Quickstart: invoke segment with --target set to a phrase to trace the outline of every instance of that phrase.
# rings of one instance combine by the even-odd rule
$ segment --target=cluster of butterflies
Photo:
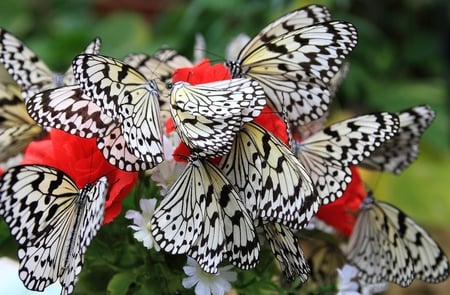
[[[357,33],[353,25],[343,21],[334,21],[325,7],[313,5],[288,13],[266,26],[245,45],[236,60],[225,62],[232,76],[230,80],[194,85],[184,82],[171,82],[173,69],[192,65],[188,59],[165,47],[153,55],[132,54],[121,60],[99,54],[100,40],[96,38],[76,57],[66,74],[55,74],[23,43],[4,29],[0,29],[0,61],[18,85],[1,85],[0,92],[0,160],[5,160],[22,150],[27,144],[54,128],[85,138],[96,138],[98,147],[110,164],[127,171],[144,171],[155,167],[165,160],[162,141],[162,127],[167,118],[172,118],[180,138],[190,149],[191,155],[186,168],[161,201],[152,218],[152,234],[162,250],[174,254],[186,254],[196,259],[204,271],[215,274],[224,259],[243,270],[255,267],[259,259],[260,247],[256,227],[261,227],[277,260],[288,279],[307,280],[309,269],[295,232],[306,226],[322,204],[328,204],[342,196],[352,178],[349,166],[354,165],[399,173],[417,158],[419,137],[435,117],[429,106],[419,106],[396,113],[381,112],[355,117],[324,128],[330,102],[347,67],[343,61],[357,44]],[[40,291],[59,279],[63,294],[72,294],[86,250],[102,223],[104,203],[108,190],[107,175],[79,189],[65,172],[42,165],[22,165],[9,168],[0,179],[0,213],[19,245],[19,277],[27,288]],[[359,268],[362,278],[369,282],[388,280],[406,286],[415,278],[437,283],[448,277],[448,259],[427,233],[398,209],[370,198],[363,206],[350,243],[349,261]],[[291,140],[289,146],[254,122],[266,104],[286,120]],[[218,166],[208,159],[222,156]]]

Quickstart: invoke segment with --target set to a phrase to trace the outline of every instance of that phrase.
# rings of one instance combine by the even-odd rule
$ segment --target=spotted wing
[[[16,155],[22,151],[31,141],[39,137],[44,132],[42,128],[35,123],[30,117],[26,111],[23,99],[19,88],[11,84],[0,84],[0,162],[4,161],[11,157]]]
[[[414,279],[420,279],[430,283],[438,283],[448,278],[450,268],[448,259],[440,247],[424,229],[397,208],[387,203],[376,201],[370,193],[363,204],[348,244],[348,251],[347,256],[350,262],[358,268],[361,279],[368,283],[376,283],[387,281],[395,283],[403,287],[409,286]]]
[[[296,145],[295,149],[300,161],[305,167],[310,175],[324,205],[334,201],[342,195],[351,179],[351,172],[348,166],[357,164],[370,155],[378,147],[384,142],[393,137],[398,130],[399,124],[399,118],[394,114],[384,112],[360,116],[345,120],[334,124],[312,135]]]
[[[259,81],[267,94],[269,103],[279,114],[287,113],[287,120],[295,126],[302,125],[322,117],[327,110],[330,99],[329,83],[339,70],[342,61],[357,44],[357,35],[355,27],[349,23],[338,21],[330,21],[305,26],[286,33],[284,28],[282,35],[270,37],[268,41],[262,42],[256,48],[252,45],[254,41],[245,46],[239,55],[237,61],[227,63],[234,77],[247,76]]]
[[[230,150],[234,137],[244,122],[248,122],[252,120],[260,114],[265,104],[265,95],[258,83],[249,79],[242,78],[196,85],[192,85],[182,82],[178,82],[174,84],[171,92],[171,111],[177,131],[181,139],[191,150],[195,154],[203,156],[219,156],[224,154]]]
[[[422,105],[404,110],[398,113],[400,124],[399,132],[391,139],[382,144],[371,156],[363,160],[359,165],[366,168],[396,173],[399,174],[417,159],[419,152],[419,142],[422,135],[435,118],[435,113],[428,105]]]
[[[107,191],[106,186],[106,178],[102,179],[93,186],[89,185],[79,191],[72,179],[60,171],[51,167],[36,165],[25,165],[9,168],[2,177],[0,183],[0,214],[8,225],[12,236],[16,239],[19,245],[18,254],[19,264],[19,277],[27,288],[38,291],[42,291],[59,278],[63,289],[62,294],[70,294],[76,281],[76,277],[81,270],[84,254],[91,239],[95,234],[103,219],[103,214],[102,210]],[[83,247],[75,247],[83,241]],[[76,266],[67,268],[67,264]],[[92,216],[95,212],[96,216]]]
[[[102,110],[109,117],[116,118],[120,124],[124,138],[130,151],[137,157],[145,160],[154,166],[163,161],[164,157],[162,150],[162,135],[159,121],[160,119],[158,100],[159,94],[155,81],[147,81],[144,76],[133,68],[114,58],[98,55],[81,54],[74,59],[73,66],[75,78],[86,95],[90,97]]]
[[[303,283],[307,280],[310,269],[306,261],[298,240],[291,229],[283,225],[276,223],[265,223],[263,227],[266,239],[268,240],[272,251],[275,257],[279,263],[284,274],[288,280],[293,280],[298,277]]]
[[[253,218],[276,222],[295,228],[301,228],[307,224],[311,218],[317,212],[320,202],[317,196],[311,179],[303,166],[286,145],[254,122],[249,122],[244,125],[238,134],[229,153],[223,158],[220,165],[224,174],[239,191],[241,198],[248,209],[252,214]]]
[[[162,249],[173,254],[187,253],[198,261],[204,271],[216,274],[218,265],[225,257],[237,266],[245,269],[256,266],[259,255],[259,246],[252,221],[239,197],[230,183],[213,164],[203,160],[191,160],[185,170],[169,191],[160,205],[155,211],[152,221],[152,232],[155,239]]]

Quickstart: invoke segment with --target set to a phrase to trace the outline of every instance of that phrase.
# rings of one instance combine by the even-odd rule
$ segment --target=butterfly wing
[[[350,23],[335,21],[314,24],[284,33],[275,37],[270,37],[268,41],[258,43],[258,47],[252,46],[254,40],[242,50],[237,61],[227,63],[234,77],[247,76],[259,81],[267,94],[270,105],[280,114],[287,112],[287,119],[295,126],[302,125],[323,116],[327,109],[330,98],[330,93],[327,86],[338,71],[341,60],[347,56],[356,45],[357,39],[356,29]]]
[[[162,122],[165,122],[170,117],[169,104],[169,98],[170,94],[167,85],[172,82],[172,74],[175,69],[183,67],[191,67],[192,63],[186,58],[174,50],[169,48],[161,48],[154,55],[150,56],[143,54],[129,54],[123,61],[133,67],[145,76],[147,80],[154,79],[156,82],[161,93],[159,100],[160,111]]]
[[[125,171],[137,171],[151,169],[153,165],[143,159],[137,158],[129,151],[121,129],[115,121],[103,113],[100,107],[91,101],[78,86],[66,86],[58,88],[44,91],[31,98],[27,103],[28,112],[41,126],[56,128],[75,135],[86,138],[97,138],[97,145],[109,163]]]
[[[89,43],[83,52],[87,54],[98,54],[100,51],[101,43],[101,39],[97,37],[96,37]],[[76,83],[75,78],[73,72],[72,66],[70,66],[63,76],[63,85],[75,85]]]
[[[147,81],[144,76],[131,67],[118,60],[109,57],[98,55],[81,54],[74,59],[73,64],[75,78],[83,90],[103,111],[107,115],[118,120],[122,129],[122,132],[128,147],[137,158],[143,159],[155,165],[163,161],[164,156],[162,150],[162,135],[159,122],[160,118],[158,102],[159,93],[154,81]]]
[[[0,62],[4,65],[8,72],[13,78],[22,88],[22,93],[25,100],[44,89],[54,88],[53,74],[46,64],[41,61],[38,56],[21,41],[4,29],[0,29]]]
[[[71,253],[68,253],[68,258],[67,265],[64,269],[64,274],[62,275],[60,280],[63,287],[61,295],[67,295],[72,294],[78,276],[82,269],[84,261],[84,255],[88,247],[100,228],[103,222],[105,206],[105,201],[108,190],[108,181],[104,175],[94,185],[88,184],[79,194],[85,196],[85,205],[81,212],[83,213],[80,224],[77,228],[77,237],[74,242]]]
[[[42,128],[33,121],[28,114],[25,108],[23,99],[21,94],[19,88],[11,84],[0,84],[0,162],[5,160],[19,153],[33,140],[40,136],[43,132]]]
[[[177,180],[169,190],[159,206],[155,210],[152,220],[152,233],[156,241],[162,249],[172,254],[180,254],[188,252],[190,246],[197,240],[202,230],[206,213],[206,198],[211,199],[211,192],[204,189],[209,189],[204,184],[199,170],[190,162]]]
[[[206,161],[192,159],[180,177],[170,189],[167,195],[155,211],[152,221],[152,233],[156,241],[162,249],[173,254],[187,253],[198,261],[204,271],[216,274],[218,265],[225,256],[233,263],[240,267],[245,268],[253,267],[256,263],[258,258],[259,248],[252,221],[245,209],[233,187],[214,165]]]
[[[60,268],[66,254],[64,243],[72,225],[70,217],[75,213],[75,206],[74,201],[78,191],[74,183],[60,171],[43,166],[26,165],[9,168],[2,177],[0,184],[0,214],[8,225],[12,236],[16,239],[19,245],[18,256],[20,261],[19,276],[27,288],[34,290],[41,291],[47,286],[57,280],[60,274]]]
[[[188,83],[178,82],[174,84],[171,93],[171,111],[177,131],[181,139],[190,148],[193,153],[203,156],[219,156],[229,151],[235,135],[244,122],[251,121],[260,114],[265,103],[265,95],[258,83],[249,79],[242,78],[196,85],[189,85]]]
[[[422,105],[404,110],[398,113],[400,124],[399,132],[391,139],[382,144],[371,156],[363,160],[359,165],[365,168],[373,169],[383,171],[391,172],[399,174],[417,159],[419,151],[419,142],[422,135],[435,118],[435,113],[428,105]]]
[[[313,24],[329,21],[331,16],[329,11],[326,7],[318,5],[310,5],[299,9],[295,10],[280,17],[265,27],[247,43],[245,47],[240,52],[239,56],[244,57],[256,50],[265,43],[268,42],[288,33]]]
[[[300,228],[307,224],[312,216],[317,212],[320,202],[317,196],[312,182],[306,170],[286,145],[254,122],[249,122],[244,125],[238,134],[229,153],[223,158],[220,165],[224,174],[238,189],[244,203],[255,219],[260,218],[264,220],[281,223],[294,228]]]
[[[308,279],[309,267],[305,260],[303,253],[298,240],[291,229],[278,223],[264,223],[263,227],[266,238],[269,242],[269,244],[274,255],[280,264],[282,271],[289,280],[293,280],[298,277],[303,283]]]
[[[360,270],[359,274],[363,281],[370,283],[377,283],[385,281],[393,282],[403,287],[409,286],[415,278],[431,283],[437,283],[446,279],[449,274],[449,261],[441,249],[426,231],[401,211],[388,203],[375,201],[370,193],[364,202],[348,244],[348,260]]]
[[[99,137],[107,133],[114,121],[103,113],[100,108],[87,97],[79,87],[75,85],[73,86],[66,86],[41,92],[29,99],[26,104],[28,113],[40,125],[46,127],[56,128],[75,135],[86,138]]]
[[[296,145],[296,152],[300,161],[306,168],[309,173],[324,205],[334,201],[342,195],[351,179],[351,172],[348,166],[357,164],[370,154],[385,141],[391,138],[398,131],[399,123],[398,117],[394,114],[383,112],[359,116],[336,123],[320,131],[305,139],[300,143]]]

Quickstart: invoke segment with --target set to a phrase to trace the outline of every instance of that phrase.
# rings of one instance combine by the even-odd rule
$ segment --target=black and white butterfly
[[[425,230],[399,209],[387,203],[375,200],[373,194],[369,192],[361,207],[357,220],[347,246],[347,257],[350,263],[358,267],[360,280],[370,284],[387,281],[395,283],[403,287],[409,286],[415,278],[430,283],[439,283],[448,278],[450,266],[448,258],[439,246]]]
[[[40,137],[45,132],[42,127],[37,124],[27,113],[21,91],[19,87],[13,84],[0,84],[0,162],[2,162],[13,156],[19,154],[32,141]]]
[[[128,54],[124,59],[125,63],[133,67],[142,74],[149,80],[155,80],[161,93],[159,101],[160,111],[162,123],[165,123],[170,116],[169,105],[169,90],[166,86],[172,83],[172,76],[175,69],[180,68],[193,66],[191,62],[185,57],[179,54],[176,50],[169,48],[161,48],[152,55],[149,55],[141,53]]]
[[[190,148],[191,152],[199,156],[214,157],[223,155],[229,151],[235,136],[245,122],[250,122],[260,114],[266,102],[264,93],[258,82],[245,78],[240,78],[195,85],[191,85],[186,82],[177,82],[171,85],[170,100],[171,113],[175,124],[176,130],[183,142]]]
[[[121,133],[126,143],[126,148],[137,158],[148,162],[151,167],[155,166],[164,160],[164,155],[162,149],[162,135],[158,100],[159,96],[159,91],[154,80],[148,80],[140,73],[132,67],[114,58],[100,55],[82,54],[74,58],[73,65],[75,78],[84,94],[100,107],[103,113],[112,118],[119,124]]]
[[[243,125],[236,137],[229,153],[223,157],[220,166],[224,174],[238,190],[242,200],[255,219],[260,219],[265,222],[269,221],[283,224],[293,228],[299,229],[305,226],[318,210],[320,202],[308,172],[287,146],[276,137],[254,122],[250,122]]]
[[[322,204],[327,204],[342,196],[352,178],[349,166],[358,164],[384,142],[394,136],[398,130],[399,126],[399,120],[397,115],[385,112],[381,112],[359,116],[342,121],[329,126],[307,138],[303,138],[301,142],[295,142],[294,148],[300,161],[305,167],[309,174],[313,182],[321,200]]]
[[[205,272],[212,273],[217,273],[219,263],[225,258],[238,267],[244,269],[254,268],[258,261],[260,248],[253,222],[251,217],[234,188],[220,170],[207,160],[200,158],[191,158],[183,173],[172,186],[160,204],[156,209],[152,218],[152,233],[155,240],[162,249],[172,254],[181,254],[186,253],[197,261]]]
[[[85,138],[96,138],[98,147],[102,152],[106,160],[111,164],[125,171],[135,171],[146,170],[154,167],[154,163],[149,162],[141,158],[137,158],[128,148],[128,145],[122,133],[121,125],[115,120],[104,114],[101,108],[88,97],[83,92],[77,85],[72,86],[66,86],[41,92],[29,99],[26,104],[28,113],[39,125],[46,127],[56,128],[75,135]]]
[[[342,61],[357,44],[357,32],[352,24],[341,21],[330,21],[330,14],[324,7],[313,5],[289,13],[276,20],[267,26],[247,43],[239,54],[237,60],[225,62],[234,77],[250,77],[260,82],[268,97],[269,104],[280,114],[286,113],[288,122],[295,126],[302,125],[322,117],[327,110],[330,98],[329,83],[339,70]]]
[[[9,226],[11,235],[18,241],[19,277],[29,290],[42,291],[48,286],[58,280],[62,285],[61,295],[67,295],[72,293],[78,276],[82,268],[86,250],[99,229],[103,221],[105,200],[108,189],[107,177],[103,176],[94,183],[88,184],[81,189],[63,172],[52,167],[37,165],[25,165],[9,168],[0,179],[0,214]]]
[[[435,118],[435,113],[428,105],[421,105],[398,112],[397,114],[399,118],[400,126],[398,133],[391,139],[385,142],[373,152],[371,156],[363,160],[359,165],[365,168],[395,173],[399,174],[417,159],[419,152],[419,142],[422,135]]]
[[[0,62],[4,65],[8,72],[22,89],[22,93],[23,97],[26,101],[34,95],[42,91],[65,85],[72,85],[75,83],[71,66],[64,74],[51,71],[45,63],[40,60],[38,56],[21,41],[4,29],[0,28]],[[100,51],[101,42],[99,38],[95,38],[84,50],[85,53],[96,54]]]

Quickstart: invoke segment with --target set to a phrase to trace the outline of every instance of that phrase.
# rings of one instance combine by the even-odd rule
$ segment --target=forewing
[[[87,97],[79,87],[75,85],[73,86],[66,86],[41,92],[29,99],[26,104],[28,113],[40,126],[55,128],[62,130],[68,133],[80,136],[85,138],[100,137],[105,135],[114,123],[113,119],[105,115],[100,108]]]
[[[348,166],[357,164],[365,158],[371,155],[372,152],[384,142],[390,139],[398,131],[399,123],[398,117],[394,114],[384,112],[359,116],[336,123],[316,133],[305,139],[295,147],[297,155],[301,163],[305,166],[313,181],[321,199],[323,204],[331,203],[342,195],[351,179],[351,172]]]
[[[101,44],[101,40],[98,36],[89,43],[83,52],[87,54],[98,54],[100,50]],[[72,66],[71,65],[64,75],[63,80],[63,85],[67,85],[68,86],[73,85],[77,84],[76,83],[73,72]]]
[[[123,134],[128,147],[137,158],[141,158],[155,165],[163,161],[164,156],[162,150],[162,135],[159,122],[160,118],[158,100],[159,95],[157,87],[154,81],[147,81],[144,76],[128,65],[114,58],[98,55],[81,54],[74,59],[73,64],[75,78],[83,90],[103,111],[107,115],[118,120],[121,126]]]
[[[245,124],[237,136],[230,152],[222,160],[221,165],[224,175],[238,188],[242,200],[255,219],[277,222],[295,228],[301,228],[308,223],[311,218],[317,211],[320,203],[311,180],[305,169],[288,147],[271,134],[255,123],[250,122]]]
[[[306,282],[310,270],[308,264],[307,264],[298,240],[291,229],[278,223],[264,223],[263,227],[266,238],[269,242],[272,252],[279,263],[284,274],[289,280],[293,280],[298,277],[302,282]]]
[[[244,122],[249,122],[259,115],[265,103],[265,95],[258,83],[249,79],[235,79],[229,80],[197,85],[193,86],[182,82],[175,83],[171,92],[171,111],[177,131],[183,141],[191,150],[195,154],[203,156],[219,156],[225,154],[230,148],[235,135],[238,131]]]
[[[391,139],[382,144],[371,156],[363,160],[359,165],[366,168],[395,173],[399,174],[417,159],[419,151],[419,142],[422,135],[435,118],[435,113],[428,105],[422,105],[404,110],[398,113],[400,123],[400,127],[397,134]]]
[[[46,166],[30,165],[16,166],[8,169],[2,177],[0,184],[0,214],[8,225],[12,236],[16,239],[19,245],[18,256],[20,262],[19,271],[19,276],[27,288],[40,291],[57,279],[63,271],[67,248],[65,244],[67,237],[71,234],[73,218],[76,211],[76,206],[74,202],[79,190],[70,178],[60,171]]]
[[[326,7],[318,5],[310,5],[290,12],[280,17],[265,27],[256,35],[252,38],[242,50],[239,55],[241,58],[246,56],[251,52],[257,49],[257,48],[265,43],[277,38],[288,33],[313,24],[328,21],[330,20],[330,12]]]
[[[52,88],[54,87],[53,74],[46,64],[41,61],[38,56],[21,41],[5,30],[0,28],[0,62],[4,65],[8,72],[13,78],[22,88],[23,97],[26,100],[42,90]]]

